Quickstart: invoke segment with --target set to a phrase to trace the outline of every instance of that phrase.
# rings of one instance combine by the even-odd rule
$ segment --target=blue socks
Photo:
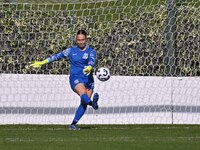
[[[92,103],[91,99],[89,98],[87,94],[83,94],[82,96],[81,94],[81,103],[76,111],[74,119],[72,123],[72,124],[76,124],[78,122],[85,112],[87,108],[87,105]]]
[[[81,102],[83,102],[83,103],[88,105],[91,101],[91,100],[88,96],[87,94],[83,94],[82,96],[81,94]]]
[[[81,103],[76,111],[76,113],[72,124],[76,124],[78,122],[85,112],[87,108],[87,105],[83,104],[84,103]]]

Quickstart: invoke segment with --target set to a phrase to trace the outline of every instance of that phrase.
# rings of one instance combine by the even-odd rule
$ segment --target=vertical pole
[[[176,13],[177,13],[176,9],[176,5],[175,0],[166,0],[167,8],[166,29],[165,28],[166,37],[166,41],[167,55],[164,62],[166,67],[165,74],[165,75],[169,76],[173,76],[175,73],[175,68],[176,70],[175,63],[175,43],[176,37],[175,33],[176,29]],[[172,123],[171,121],[172,125],[174,122],[173,118],[174,114],[173,115],[174,111],[173,92],[173,85],[171,85],[172,90],[171,93],[171,117]],[[173,81],[170,83],[173,84]]]
[[[171,124],[174,124],[174,106],[173,102],[174,104],[173,100],[174,92],[173,86],[174,80],[173,82],[174,78],[171,78]]]
[[[16,0],[10,0],[11,6],[12,9],[14,7],[13,4],[16,4]]]
[[[166,0],[167,8],[166,29],[165,27],[166,40],[167,56],[165,58],[165,67],[166,65],[165,75],[169,76],[173,76],[173,75],[175,72],[175,55],[174,57],[175,49],[175,42],[176,34],[175,36],[176,26],[176,7],[175,0]]]
[[[74,30],[75,26],[74,22],[75,14],[74,12],[75,8],[75,2],[73,0],[73,4],[72,15],[72,34],[71,39],[72,37],[71,41],[71,45],[75,44],[74,43]]]

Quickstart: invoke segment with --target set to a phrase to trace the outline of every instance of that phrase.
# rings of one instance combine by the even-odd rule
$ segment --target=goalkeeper
[[[69,57],[70,63],[70,76],[69,78],[71,87],[73,91],[77,93],[80,97],[81,101],[79,106],[75,114],[73,121],[69,127],[69,130],[79,130],[81,129],[76,126],[78,122],[85,112],[87,108],[87,104],[88,105],[92,106],[95,110],[98,109],[98,102],[99,96],[96,92],[93,97],[93,102],[91,99],[93,93],[94,85],[94,79],[92,73],[92,69],[95,64],[96,56],[96,51],[90,47],[86,44],[87,40],[87,34],[85,30],[79,30],[76,35],[76,45],[74,45],[64,50],[59,53],[53,55],[46,59],[42,61],[37,61],[31,64],[30,66],[36,68],[40,68],[41,66],[63,58]]]

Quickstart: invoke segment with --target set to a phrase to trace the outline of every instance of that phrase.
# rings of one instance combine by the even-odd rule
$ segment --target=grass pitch
[[[83,149],[92,150],[200,150],[200,125],[95,125],[81,126],[81,131],[71,131],[67,130],[67,126],[57,125],[2,125],[0,128],[0,150],[66,150],[85,150]]]

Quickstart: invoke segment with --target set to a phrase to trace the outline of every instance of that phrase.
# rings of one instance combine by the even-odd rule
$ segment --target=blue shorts
[[[69,81],[70,79],[70,85],[73,91],[75,87],[75,86],[80,83],[83,83],[84,84],[86,88],[91,89],[93,92],[94,88],[94,81],[93,76],[87,77],[89,76],[85,77],[80,77],[72,76],[74,77],[70,76]]]

